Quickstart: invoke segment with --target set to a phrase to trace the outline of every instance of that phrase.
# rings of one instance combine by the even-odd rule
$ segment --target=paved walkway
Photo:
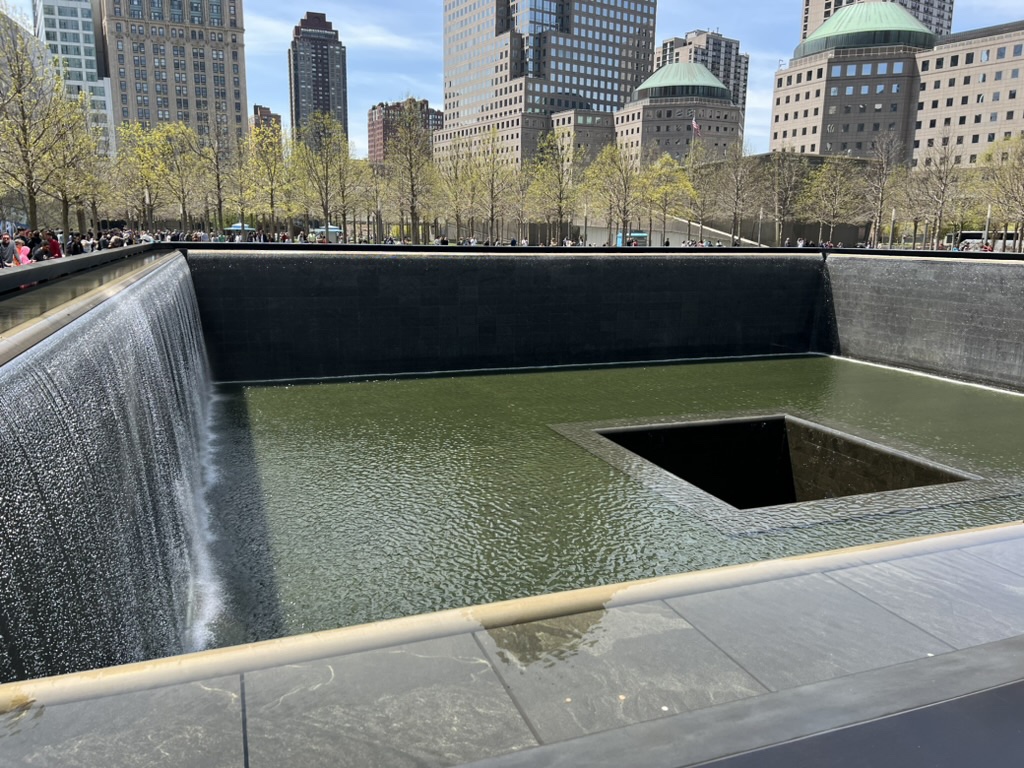
[[[123,766],[480,766],[691,766],[721,759],[720,766],[824,764],[835,765],[963,765],[955,749],[991,753],[975,765],[1021,765],[1024,731],[1016,704],[1024,700],[1024,526],[1012,525],[903,543],[671,577],[610,589],[604,607],[495,628],[460,632],[298,663],[272,666],[161,687],[129,682],[130,692],[92,698],[100,672],[85,673],[58,694],[30,687],[0,686],[8,711],[0,717],[0,765]],[[187,680],[191,656],[156,662]],[[930,749],[936,756],[931,763],[919,761]]]

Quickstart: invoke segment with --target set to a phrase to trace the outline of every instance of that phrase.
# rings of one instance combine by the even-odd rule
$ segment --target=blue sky
[[[366,156],[366,115],[371,106],[381,101],[397,101],[409,96],[428,99],[433,107],[442,108],[442,0],[380,0],[376,3],[302,0],[298,3],[281,5],[273,0],[244,0],[247,84],[250,115],[253,104],[262,104],[281,114],[286,127],[289,122],[287,56],[292,30],[306,11],[324,12],[334,25],[347,49],[350,139],[355,155]],[[767,152],[773,76],[781,60],[788,60],[798,42],[803,0],[727,0],[721,3],[660,0],[657,21],[656,42],[697,29],[710,29],[740,40],[742,50],[751,56],[746,127],[746,140],[752,152]],[[956,0],[953,29],[959,31],[1024,19],[1024,7],[1019,0]],[[7,0],[16,7],[31,10],[28,0]]]

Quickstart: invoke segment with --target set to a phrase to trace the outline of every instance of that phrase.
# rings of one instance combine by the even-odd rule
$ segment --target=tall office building
[[[439,110],[430,107],[427,100],[416,100],[411,98],[401,102],[379,103],[368,110],[368,161],[374,165],[384,164],[388,144],[394,135],[398,125],[398,119],[403,108],[408,106],[417,112],[420,125],[432,133],[440,130],[443,126],[443,113]]]
[[[33,9],[36,35],[44,42],[49,52],[62,65],[67,95],[73,99],[84,93],[91,126],[98,131],[101,138],[101,149],[112,156],[116,150],[111,84],[105,59],[102,55],[102,39],[97,40],[97,31],[90,0],[36,0]]]
[[[904,7],[930,30],[937,35],[946,35],[951,31],[954,0],[880,0],[886,2],[896,2]],[[864,0],[804,0],[803,9],[801,41],[811,34],[839,9]]]
[[[148,126],[170,122],[183,122],[193,127],[205,141],[213,134],[243,136],[247,130],[247,108],[242,0],[132,0],[94,0],[99,10],[105,56],[113,88],[113,108],[115,123],[135,122]]]
[[[444,11],[444,130],[435,135],[435,152],[442,156],[456,146],[472,149],[495,135],[500,153],[511,163],[519,163],[532,154],[541,133],[552,130],[552,115],[568,110],[610,113],[618,109],[653,70],[656,0],[591,0],[585,3],[566,0],[445,0]]]
[[[291,117],[291,125],[294,132],[300,129],[307,123],[312,115],[319,112],[330,114],[341,123],[347,136],[348,127],[346,50],[333,26],[322,13],[307,12],[294,29],[289,55],[289,74]]]
[[[748,54],[740,53],[740,41],[725,37],[717,32],[696,30],[687,33],[684,38],[671,38],[663,40],[655,55],[655,71],[670,63],[698,63],[703,65],[723,84],[729,89],[733,103],[745,110],[750,58]]]

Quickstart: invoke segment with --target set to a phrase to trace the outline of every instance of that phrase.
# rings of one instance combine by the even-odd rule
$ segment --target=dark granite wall
[[[1024,263],[1000,261],[965,261],[930,258],[890,258],[830,255],[826,262],[840,355],[936,373],[944,376],[1024,390]]]
[[[226,251],[189,249],[188,256],[215,378],[222,381],[316,378],[349,375],[598,363],[720,356],[781,354],[831,350],[821,255],[817,253],[776,255],[707,254],[693,255],[552,255],[500,254],[392,255],[342,252]]]

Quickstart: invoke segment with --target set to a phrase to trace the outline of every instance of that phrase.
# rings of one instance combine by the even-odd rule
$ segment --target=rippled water
[[[988,500],[856,517],[864,497],[851,497],[849,519],[740,536],[723,534],[718,527],[630,477],[550,428],[551,424],[621,420],[651,421],[787,412],[824,423],[989,478],[1018,478],[1023,470],[1024,397],[839,360],[806,358],[326,384],[235,388],[222,390],[222,485],[218,505],[225,558],[243,564],[228,577],[235,593],[236,616],[222,628],[222,642],[298,633],[471,604],[868,543],[1019,519],[1024,505],[1015,493]]]

